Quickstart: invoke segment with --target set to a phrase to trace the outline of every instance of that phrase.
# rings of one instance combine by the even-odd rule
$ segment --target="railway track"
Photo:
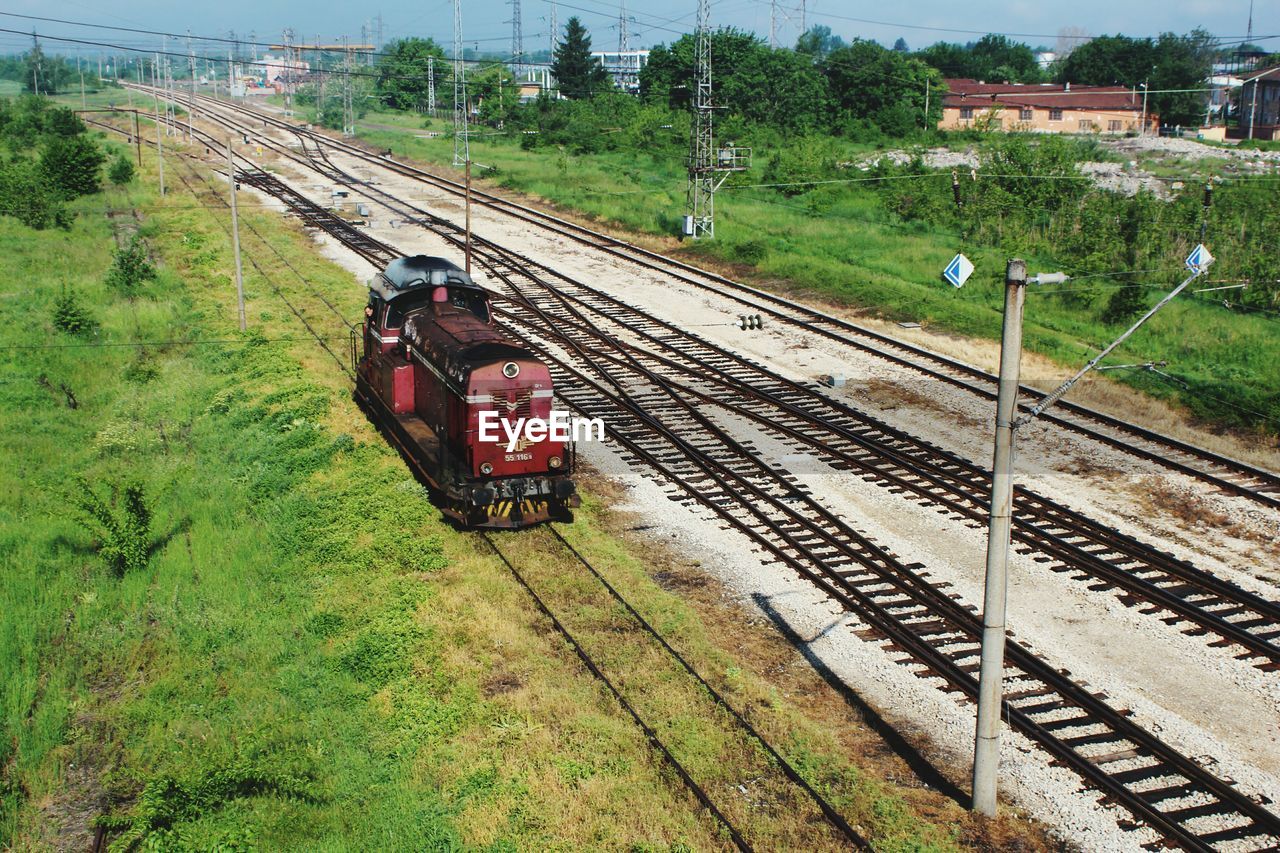
[[[979,625],[971,610],[932,586],[918,565],[906,564],[832,514],[783,471],[764,463],[756,452],[717,424],[666,375],[646,366],[641,357],[600,334],[589,347],[567,335],[547,334],[575,311],[580,326],[592,325],[585,315],[563,301],[560,315],[552,314],[512,282],[519,275],[537,278],[510,255],[477,241],[478,262],[515,294],[507,322],[541,351],[552,365],[564,399],[585,415],[607,417],[624,452],[674,483],[685,501],[696,502],[737,529],[780,563],[803,575],[863,621],[928,676],[972,698],[976,689]],[[1226,844],[1262,850],[1280,840],[1280,817],[1172,748],[1020,644],[1012,642],[1005,711],[1011,724],[1117,801],[1166,840],[1191,849],[1210,849]],[[618,365],[629,364],[630,375],[621,380]],[[598,350],[616,350],[605,359]]]
[[[613,342],[639,337],[648,347],[649,363],[681,372],[684,391],[753,421],[789,442],[809,449],[844,469],[979,525],[984,523],[990,475],[972,463],[913,437],[827,396],[816,387],[798,384],[575,280],[483,240],[476,241],[501,257],[510,282],[527,281],[536,295],[550,301],[555,330],[576,329],[580,340],[605,333]],[[1160,614],[1189,633],[1213,632],[1221,643],[1235,645],[1262,670],[1280,669],[1280,605],[1226,582],[1174,556],[1097,523],[1022,486],[1015,496],[1015,538],[1020,548],[1096,586],[1116,590],[1124,602]],[[351,239],[352,226],[264,172],[246,179],[289,203],[308,224],[328,230],[375,264],[384,263],[383,254],[366,252],[365,236]],[[360,189],[359,180],[336,169],[319,148],[313,157],[332,179]],[[558,308],[566,299],[592,316],[584,320]],[[426,211],[404,208],[402,214],[422,216]],[[437,223],[455,242],[457,232]],[[715,394],[702,390],[711,381]]]
[[[774,322],[799,327],[994,401],[997,377],[983,370],[790,300],[693,266],[533,208],[472,188],[472,201],[645,268],[662,272],[688,285],[712,291],[741,303],[745,308],[768,315]],[[1280,474],[1225,456],[1069,401],[1058,401],[1055,412],[1042,413],[1041,418],[1137,457],[1208,483],[1224,493],[1235,494],[1274,508],[1280,508]],[[375,160],[379,166],[461,197],[465,185],[429,171],[388,159],[358,143],[341,140],[232,104],[199,95],[202,100],[234,110],[361,159]],[[1045,392],[1023,384],[1019,404],[1025,411],[1045,396]]]
[[[740,754],[755,757],[755,766],[735,768],[751,783],[755,804],[743,797],[737,787],[712,793],[707,784],[699,782],[664,738],[657,723],[651,723],[635,701],[627,698],[628,690],[589,650],[562,615],[556,615],[546,595],[535,590],[527,570],[521,570],[498,543],[503,535],[482,532],[475,535],[494,554],[595,679],[599,681],[640,730],[656,753],[726,834],[734,847],[744,852],[754,849],[749,833],[742,828],[747,819],[763,811],[796,810],[813,812],[808,817],[791,821],[804,835],[771,840],[772,844],[811,846],[814,842],[813,826],[821,823],[827,828],[817,833],[831,848],[871,850],[870,842],[784,756],[779,749],[688,661],[558,529],[548,525],[546,529],[561,553],[582,568],[627,616],[608,630],[620,635],[632,630],[644,636],[680,672],[696,686],[695,690],[711,707],[706,717],[726,720],[720,735],[727,741],[735,740]],[[285,304],[322,348],[332,354],[327,341],[307,318],[272,284]],[[352,241],[369,259],[389,260],[385,247],[375,241],[357,238]],[[222,200],[210,187],[203,194],[182,172],[176,175],[192,196],[214,202]],[[338,217],[326,217],[313,223],[352,237],[348,223]],[[345,320],[326,299],[323,303],[345,324]],[[266,273],[251,256],[250,261],[263,277]],[[339,359],[339,366],[350,380],[352,374]],[[573,608],[581,610],[585,602],[575,599]],[[187,169],[194,178],[203,179],[191,166]]]

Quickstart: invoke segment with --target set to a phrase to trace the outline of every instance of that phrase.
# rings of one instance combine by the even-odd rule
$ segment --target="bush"
[[[145,250],[139,237],[135,234],[126,247],[115,250],[113,264],[106,277],[106,283],[120,294],[130,298],[135,297],[145,282],[155,278],[156,271],[147,258]]]
[[[112,164],[108,173],[108,177],[111,183],[122,186],[129,183],[133,180],[135,173],[135,169],[132,161],[128,156],[121,154]]]
[[[57,193],[50,188],[35,163],[24,159],[14,159],[0,164],[0,210],[14,217],[28,227],[39,230],[54,226],[66,229],[70,226],[73,216],[65,207]]]
[[[55,137],[46,142],[40,158],[40,173],[60,197],[65,200],[96,193],[100,190],[100,170],[106,158],[94,140],[84,134],[70,137]]]
[[[70,335],[81,336],[91,335],[97,325],[85,308],[81,305],[75,291],[64,288],[55,302],[53,317],[54,325],[60,330]]]
[[[123,490],[123,506],[119,512],[114,511],[104,500],[94,493],[85,480],[81,479],[75,503],[86,516],[85,527],[97,537],[97,552],[106,562],[116,577],[122,577],[128,572],[145,568],[150,558],[150,538],[152,514],[146,503],[144,489],[138,484],[128,484]]]

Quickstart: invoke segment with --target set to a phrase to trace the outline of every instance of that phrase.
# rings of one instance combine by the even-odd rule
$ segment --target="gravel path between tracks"
[[[1022,557],[1014,557],[1011,604],[1015,634],[1119,703],[1187,754],[1211,756],[1217,769],[1254,791],[1280,791],[1280,681],[1174,629]],[[981,462],[989,456],[990,404],[954,388],[923,380],[912,371],[799,331],[775,327],[749,336],[731,324],[740,306],[480,208],[473,210],[476,231],[669,319],[699,326],[698,332],[798,379],[839,372],[851,383],[834,393],[890,422]],[[931,679],[917,679],[878,643],[862,641],[847,626],[853,623],[807,584],[763,562],[743,538],[692,509],[677,511],[662,489],[604,448],[586,446],[583,455],[632,494],[630,509],[652,537],[677,546],[727,583],[744,601],[777,614],[809,641],[809,651],[891,718],[931,741],[962,783],[972,736],[972,707],[941,692]],[[1164,541],[1169,549],[1265,595],[1275,595],[1277,517],[1230,496],[1200,495],[1197,484],[1079,438],[1039,427],[1023,439],[1018,462],[1021,482],[1147,541]],[[777,458],[856,524],[905,558],[926,563],[934,580],[950,582],[965,602],[979,602],[984,534],[785,448],[772,446]],[[1051,766],[1039,750],[1018,735],[1003,746],[1006,793],[1087,850],[1131,849],[1149,840],[1144,832],[1125,832],[1117,825],[1128,813],[1105,805],[1069,771]],[[373,200],[370,233],[407,251],[452,254],[442,240],[413,227],[391,227],[392,215]],[[382,188],[450,219],[461,220],[460,204],[436,190],[378,170]],[[283,166],[280,171],[314,200],[328,203],[332,184]],[[362,283],[373,272],[367,263],[326,238],[325,253],[350,268]],[[362,177],[375,177],[370,170],[336,154],[335,162]],[[1218,517],[1229,519],[1233,529],[1203,523]],[[772,444],[753,435],[762,450]]]

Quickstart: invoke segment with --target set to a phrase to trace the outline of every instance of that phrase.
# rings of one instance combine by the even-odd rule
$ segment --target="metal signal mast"
[[[749,165],[751,149],[731,147],[716,148],[714,139],[711,64],[711,36],[709,24],[710,0],[699,0],[697,18],[695,84],[693,90],[693,116],[688,164],[688,188],[683,233],[695,239],[706,237],[714,238],[714,194],[730,172],[745,170]]]
[[[429,55],[427,68],[428,84],[428,101],[427,108],[429,117],[436,118],[436,97],[435,82],[434,55]]]
[[[467,135],[466,95],[465,88],[461,15],[461,0],[453,0],[454,24],[454,33],[453,52],[454,58],[453,77],[454,99],[454,145],[453,166],[460,166],[469,162],[469,141]]]

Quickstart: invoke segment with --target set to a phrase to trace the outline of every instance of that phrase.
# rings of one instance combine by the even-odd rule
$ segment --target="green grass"
[[[919,223],[902,223],[889,216],[872,190],[856,184],[824,186],[789,198],[769,189],[735,189],[732,184],[760,183],[771,150],[756,150],[755,167],[717,194],[716,240],[667,250],[737,265],[738,274],[769,287],[781,285],[847,304],[895,321],[916,321],[940,330],[990,339],[999,338],[1003,304],[1003,273],[1007,257],[1025,256],[1031,271],[1075,270],[1071,257],[1051,257],[1011,242],[1000,246],[976,245],[956,233]],[[1191,392],[1148,374],[1118,372],[1111,376],[1151,394],[1180,402],[1211,423],[1246,424],[1265,435],[1280,432],[1280,317],[1227,311],[1214,300],[1183,298],[1141,329],[1116,355],[1112,362],[1169,361],[1169,371],[1192,384]],[[684,209],[685,187],[682,154],[673,148],[580,155],[558,148],[521,149],[505,137],[477,136],[471,140],[472,161],[492,168],[478,172],[499,186],[540,197],[602,223],[660,237],[674,235]],[[1105,324],[1097,318],[1114,286],[1085,286],[1085,300],[1029,291],[1025,333],[1027,348],[1058,361],[1061,372],[1027,378],[1045,383],[1067,376],[1124,328]],[[453,144],[446,119],[426,123],[446,135],[424,140],[410,132],[362,129],[361,138],[398,154],[438,164],[451,163]],[[940,281],[941,269],[961,249],[978,265],[973,278],[959,291]],[[370,122],[422,127],[419,116],[370,115]],[[1177,269],[1132,281],[1177,281]]]
[[[0,314],[10,332],[0,353],[0,449],[13,463],[0,473],[0,846],[85,845],[104,804],[115,847],[324,850],[589,847],[675,849],[715,847],[716,835],[630,722],[548,631],[521,590],[471,535],[450,529],[349,399],[346,380],[247,261],[248,335],[236,333],[228,240],[217,216],[183,190],[176,156],[168,171],[170,195],[156,199],[150,155],[143,185],[79,200],[72,230],[35,232],[0,217],[6,272]],[[891,849],[951,849],[954,832],[920,816],[899,793],[840,755],[835,736],[774,695],[768,715],[815,775]],[[242,212],[245,253],[265,267],[310,321],[341,348],[346,334],[316,294],[357,317],[364,293],[348,273],[319,257],[299,226],[248,205]],[[591,501],[572,531],[583,548],[608,560],[637,599],[661,607],[662,625],[690,644],[696,661],[736,675],[743,696],[771,697],[768,682],[741,666],[680,599],[658,592],[641,558],[600,532]],[[146,568],[116,577],[97,554],[95,535],[76,509],[79,476],[108,501],[129,483],[141,485],[154,512],[153,555]],[[114,244],[105,211],[138,209],[162,272],[135,300],[124,299],[102,284]],[[64,287],[72,288],[98,325],[96,339],[72,338],[51,326],[52,306]],[[691,759],[710,771],[707,720],[674,715],[671,725]],[[68,345],[174,340],[236,340],[234,344],[82,347]],[[285,256],[301,280],[264,248],[252,227]]]

